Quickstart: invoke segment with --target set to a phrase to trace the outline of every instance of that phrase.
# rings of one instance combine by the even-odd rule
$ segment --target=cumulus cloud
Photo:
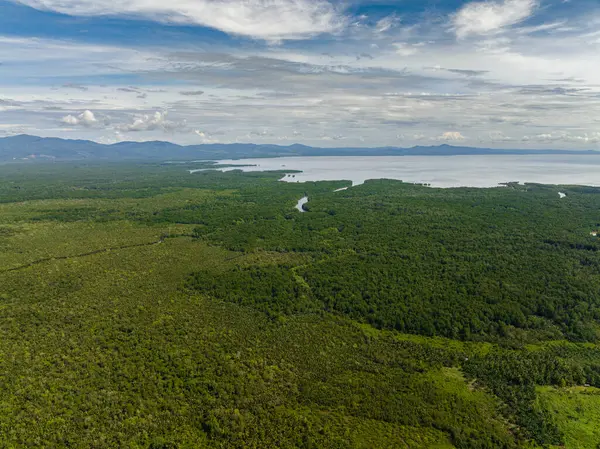
[[[136,132],[158,130],[162,130],[168,132],[184,131],[187,130],[187,125],[185,121],[177,122],[168,120],[167,117],[168,113],[157,111],[153,114],[146,114],[138,116],[134,119],[132,123],[118,126],[118,131],[125,132]]]
[[[196,134],[200,139],[201,143],[207,144],[210,143],[218,143],[219,141],[218,139],[214,137],[214,135],[208,132],[200,130],[194,130],[194,134]]]
[[[454,131],[448,131],[450,132],[445,132],[441,135],[433,138],[433,140],[440,141],[462,141],[466,139],[460,132]]]
[[[98,120],[93,112],[89,110],[85,110],[84,112],[76,116],[72,115],[63,116],[61,120],[64,124],[71,126],[76,126],[91,127],[97,124]]]
[[[472,40],[448,39],[447,31],[438,27],[430,34],[423,24],[391,30],[378,35],[363,28],[348,33],[344,39],[320,40],[312,44],[273,46],[266,41],[249,44],[228,38],[220,45],[192,49],[188,41],[154,44],[140,55],[136,50],[68,41],[0,38],[0,60],[13,61],[2,67],[11,80],[25,79],[33,71],[40,74],[38,85],[28,83],[4,85],[5,102],[0,101],[3,124],[27,123],[31,134],[89,138],[121,131],[125,139],[165,139],[180,143],[209,142],[220,129],[219,141],[275,143],[284,137],[308,145],[337,146],[382,146],[398,144],[404,135],[403,145],[469,144],[495,147],[586,149],[600,148],[596,132],[600,131],[600,63],[590,39],[598,39],[600,35],[588,36],[592,26],[557,39],[553,33],[519,34],[528,21],[504,33]],[[123,85],[98,85],[98,80],[124,71],[133,75]],[[406,58],[394,53],[393,43],[404,43],[400,50],[415,48],[418,52]],[[98,123],[87,128],[80,113],[89,107]],[[59,87],[65,82],[79,82],[89,90]],[[131,92],[136,87],[130,79],[144,79],[138,94]],[[180,92],[197,92],[205,89],[203,96],[184,96]],[[251,130],[262,130],[266,125],[271,132],[250,134]],[[168,116],[156,115],[154,111],[170,111]],[[18,102],[19,107],[9,106],[7,100]],[[372,57],[355,58],[365,51]],[[57,56],[56,62],[47,60],[49,54]],[[571,25],[577,23],[575,18],[565,18]],[[64,126],[55,126],[66,115]],[[346,140],[333,140],[342,135]]]
[[[454,15],[453,20],[453,28],[458,38],[464,38],[470,35],[479,35],[492,34],[519,23],[530,17],[534,12],[538,4],[538,0],[506,0],[502,1],[471,2],[467,4]]]
[[[337,8],[326,0],[220,0],[131,0],[124,2],[116,2],[112,0],[15,0],[21,3],[40,10],[49,10],[75,16],[138,15],[158,21],[195,24],[220,30],[226,33],[268,40],[301,39],[320,34],[336,32],[344,26],[346,20]]]

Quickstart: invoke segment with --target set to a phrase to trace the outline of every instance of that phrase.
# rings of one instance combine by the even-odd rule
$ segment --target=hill
[[[183,146],[163,141],[132,142],[128,141],[108,145],[86,140],[74,140],[55,138],[45,138],[28,135],[19,135],[0,138],[0,161],[76,161],[80,160],[101,161],[185,160],[198,159],[211,160],[268,157],[301,156],[417,156],[487,155],[510,154],[515,155],[538,154],[600,154],[593,151],[543,150],[514,149],[510,150],[443,145],[435,146],[417,146],[409,148],[393,147],[354,147],[326,148],[313,147],[297,144],[287,146],[240,143],[228,144],[208,144]]]

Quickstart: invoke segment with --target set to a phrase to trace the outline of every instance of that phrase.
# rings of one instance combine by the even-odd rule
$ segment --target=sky
[[[23,133],[113,143],[126,140],[165,140],[181,144],[248,142],[287,145],[295,143],[324,147],[356,147],[434,145],[443,144],[497,148],[600,149],[600,0],[344,0],[0,0],[0,137]]]

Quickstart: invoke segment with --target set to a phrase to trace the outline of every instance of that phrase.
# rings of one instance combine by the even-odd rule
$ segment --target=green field
[[[278,173],[200,172],[189,176],[184,165],[136,164],[112,165],[0,165],[0,447],[153,448],[526,448],[550,446],[593,449],[600,441],[600,397],[593,387],[600,387],[600,354],[598,327],[600,316],[600,244],[589,234],[600,227],[600,189],[561,185],[568,198],[559,200],[555,186],[527,185],[493,189],[437,189],[383,180],[334,193],[349,182],[281,184]],[[306,214],[294,209],[297,199],[309,195]]]
[[[596,448],[600,447],[600,390],[593,387],[580,387],[567,388],[545,387],[539,387],[540,402],[551,411],[558,426],[563,433],[566,447],[577,449]]]

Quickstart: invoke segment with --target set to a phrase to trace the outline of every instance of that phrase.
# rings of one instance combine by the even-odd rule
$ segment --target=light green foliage
[[[594,449],[600,446],[600,390],[596,388],[579,386],[566,388],[544,387],[539,387],[540,403],[551,411],[559,428],[565,434],[565,446],[570,449]]]

